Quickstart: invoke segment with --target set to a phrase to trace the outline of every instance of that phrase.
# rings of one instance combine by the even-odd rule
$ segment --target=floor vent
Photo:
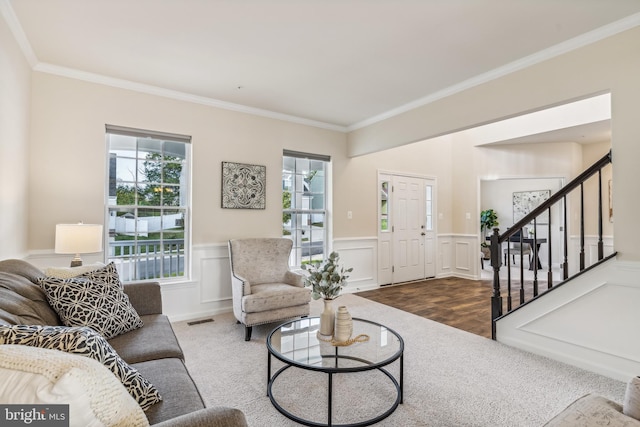
[[[214,320],[210,318],[206,319],[204,319],[195,321],[187,322],[187,325],[191,326],[200,324],[204,323],[213,322]]]

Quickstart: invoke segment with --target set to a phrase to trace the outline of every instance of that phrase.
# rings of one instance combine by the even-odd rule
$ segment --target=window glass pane
[[[305,196],[308,200],[309,208],[315,210],[322,210],[325,208],[324,204],[325,200],[324,199],[323,194],[317,194],[310,196]]]
[[[153,159],[154,155],[150,155],[147,158],[138,160],[138,182],[143,182],[158,183],[162,182],[162,163]]]
[[[180,143],[169,141],[165,141],[164,146],[164,152],[165,160],[178,161],[186,159],[186,147],[184,143]]]
[[[295,160],[297,159],[290,157],[284,157],[283,160],[283,175],[286,174],[293,174],[295,171]]]
[[[306,175],[310,169],[309,165],[310,161],[307,159],[298,159],[300,158],[296,159],[296,173],[299,174]]]
[[[324,194],[324,190],[325,180],[323,175],[314,174],[316,175],[311,175],[305,180],[307,184],[307,188],[309,192],[316,193]]]
[[[136,188],[134,184],[130,183],[118,183],[116,186],[116,193],[115,198],[110,196],[110,204],[121,205],[136,205]]]
[[[183,168],[183,164],[181,163],[169,162],[162,165],[162,174],[163,182],[166,183],[180,184],[182,176]]]
[[[162,206],[180,206],[181,194],[180,189],[182,188],[178,185],[166,185],[161,188],[163,189],[162,194]]]
[[[123,157],[115,157],[115,170],[110,170],[110,178],[114,179],[118,182],[135,182],[136,178],[136,160],[131,158]],[[112,173],[116,176],[111,176]]]
[[[312,171],[316,171],[321,175],[325,174],[324,173],[324,166],[325,162],[316,160],[311,160],[309,163],[309,169]]]
[[[389,181],[385,181],[380,184],[380,231],[388,231],[389,229],[388,219],[389,209],[388,201],[389,185]]]

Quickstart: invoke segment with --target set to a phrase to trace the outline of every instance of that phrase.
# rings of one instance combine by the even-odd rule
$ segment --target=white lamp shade
[[[102,252],[103,226],[98,224],[86,224],[80,223],[78,224],[56,224],[55,247],[55,253],[64,254],[72,254],[91,253]]]

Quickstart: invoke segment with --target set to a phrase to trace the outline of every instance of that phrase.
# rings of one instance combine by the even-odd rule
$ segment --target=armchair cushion
[[[252,286],[252,291],[251,295],[246,295],[242,301],[242,308],[244,312],[250,313],[268,311],[284,307],[295,306],[304,304],[310,302],[310,289],[304,288],[294,287],[288,284],[278,283],[272,283],[268,284],[263,284]]]

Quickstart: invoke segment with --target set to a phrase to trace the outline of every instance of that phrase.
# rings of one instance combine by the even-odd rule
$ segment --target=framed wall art
[[[266,187],[266,167],[261,165],[256,165],[228,162],[222,162],[222,208],[237,209],[265,209]]]
[[[551,192],[550,190],[541,190],[537,191],[533,191],[513,192],[513,220],[515,224],[545,201],[549,199]],[[548,224],[549,220],[548,211],[537,217],[536,222],[538,224]]]

